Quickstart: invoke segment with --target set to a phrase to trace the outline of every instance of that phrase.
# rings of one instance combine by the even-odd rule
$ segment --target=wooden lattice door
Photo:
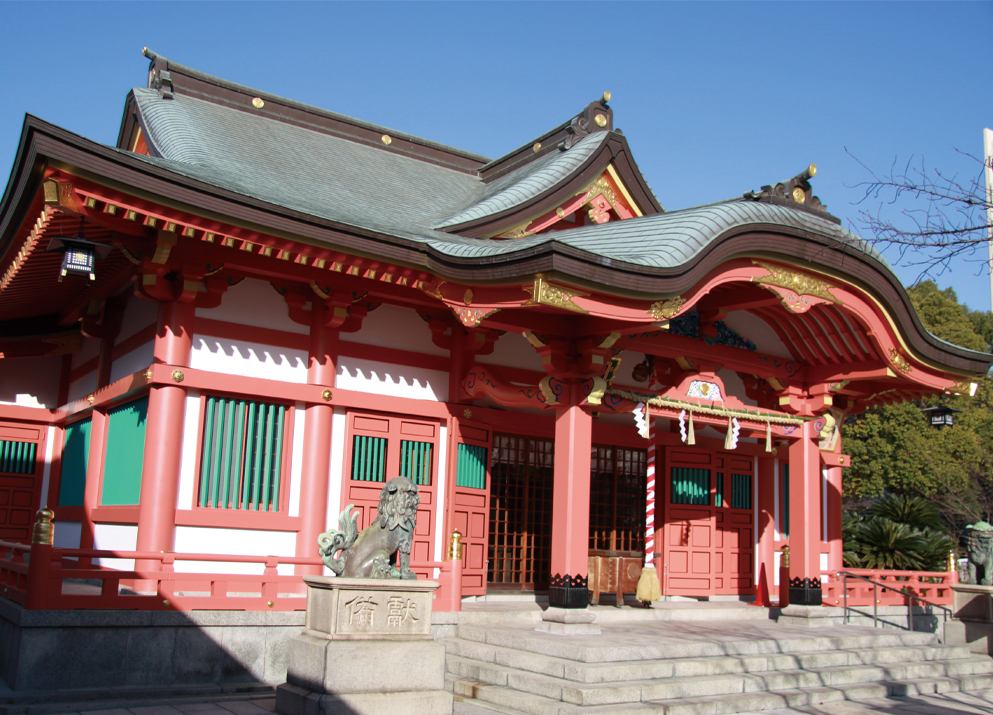
[[[420,504],[417,514],[411,557],[411,561],[430,561],[434,559],[433,549],[437,492],[437,469],[439,425],[433,422],[398,416],[378,414],[349,413],[342,496],[344,505],[352,504],[359,512],[357,521],[360,531],[377,518],[380,494],[384,483],[395,476],[406,476],[419,486]],[[421,578],[431,578],[434,573],[431,569],[413,569]]]
[[[752,460],[727,454],[715,454],[702,450],[674,450],[668,452],[663,554],[666,594],[691,596],[740,595],[753,593],[754,534]]]
[[[492,431],[490,426],[459,421],[455,422],[455,474],[449,502],[449,532],[456,528],[463,536],[463,563],[462,594],[467,595],[482,595],[486,593],[490,484],[490,458]]]
[[[526,589],[547,588],[550,574],[551,532],[551,511],[553,487],[554,441],[513,435],[494,434],[491,463],[490,518],[488,580],[490,586]]]

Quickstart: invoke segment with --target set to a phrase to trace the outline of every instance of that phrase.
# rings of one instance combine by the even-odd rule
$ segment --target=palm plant
[[[849,567],[888,570],[915,570],[944,571],[946,555],[954,546],[953,540],[941,531],[942,521],[941,515],[933,503],[920,497],[889,494],[879,499],[863,512],[844,512],[842,522],[844,564]]]

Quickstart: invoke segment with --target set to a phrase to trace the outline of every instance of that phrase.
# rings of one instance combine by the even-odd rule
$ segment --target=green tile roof
[[[847,250],[869,256],[890,269],[883,257],[862,239],[834,223],[809,212],[762,202],[738,200],[513,240],[465,238],[439,229],[510,209],[564,181],[610,137],[605,131],[587,136],[566,152],[553,152],[487,185],[474,175],[380,148],[182,94],[163,100],[155,90],[135,89],[134,94],[150,142],[164,158],[141,158],[194,179],[279,206],[338,223],[418,242],[449,256],[465,258],[503,257],[554,241],[586,252],[601,262],[617,262],[649,268],[674,268],[690,261],[727,230],[749,226],[812,232],[842,245]]]

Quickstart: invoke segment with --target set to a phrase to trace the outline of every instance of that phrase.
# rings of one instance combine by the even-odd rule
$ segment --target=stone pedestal
[[[600,627],[595,623],[596,615],[587,608],[581,609],[550,607],[542,613],[542,621],[535,629],[565,635],[576,635],[597,634],[601,633]]]
[[[452,695],[444,690],[445,648],[431,637],[431,599],[439,584],[434,581],[303,577],[308,587],[306,624],[303,633],[290,640],[287,658],[287,682],[277,688],[276,712],[283,715],[450,715],[453,707]]]
[[[945,642],[954,645],[967,645],[972,652],[987,655],[993,655],[993,587],[968,584],[951,585],[954,596],[954,619],[945,625]]]

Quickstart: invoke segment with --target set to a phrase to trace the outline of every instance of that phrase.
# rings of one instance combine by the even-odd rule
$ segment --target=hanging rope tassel
[[[686,445],[695,445],[695,434],[694,429],[693,414],[692,409],[689,413],[688,427]]]
[[[651,607],[652,602],[661,599],[662,595],[657,572],[654,566],[655,536],[655,511],[656,481],[655,466],[656,458],[654,418],[648,417],[647,434],[649,441],[646,458],[646,474],[647,478],[646,503],[645,561],[636,589],[636,597],[646,607]]]
[[[765,452],[773,452],[772,445],[771,422],[767,422]]]
[[[724,449],[728,450],[732,450],[735,446],[735,442],[733,432],[733,424],[731,419],[729,418],[727,431],[724,445]]]

